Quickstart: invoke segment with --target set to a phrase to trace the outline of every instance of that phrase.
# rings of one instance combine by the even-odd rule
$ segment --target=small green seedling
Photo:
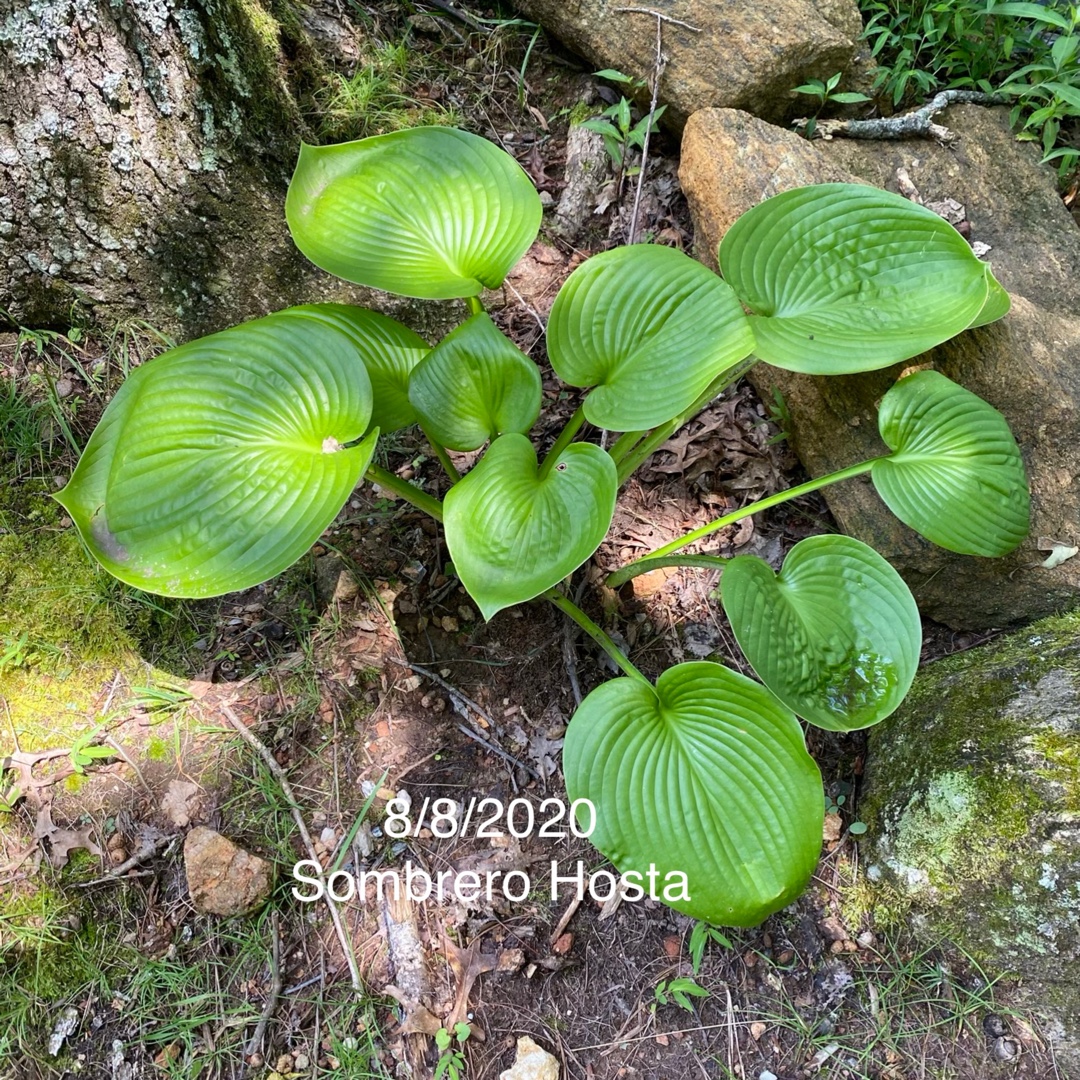
[[[73,743],[69,753],[69,759],[76,774],[84,775],[87,767],[100,760],[117,756],[117,752],[113,747],[96,743],[96,732],[92,731],[81,736]]]
[[[647,114],[634,121],[631,101],[622,95],[619,101],[609,106],[598,116],[583,121],[581,126],[598,133],[602,136],[606,151],[620,177],[635,176],[639,170],[638,166],[627,166],[627,157],[631,149],[643,149],[646,135],[657,132],[659,119],[663,114],[667,106],[660,106],[651,115]],[[633,92],[644,89],[648,84],[643,80],[638,80],[613,69],[606,69],[595,73],[599,77],[629,86]]]
[[[692,929],[688,945],[693,974],[699,974],[706,947],[710,943],[719,944],[722,948],[729,949],[733,948],[731,940],[715,927],[703,922],[697,921]]]
[[[435,1042],[440,1055],[434,1071],[434,1080],[462,1080],[465,1070],[465,1062],[462,1048],[471,1034],[470,1024],[459,1022],[455,1025],[452,1033],[445,1028],[440,1028],[435,1035]]]
[[[793,92],[808,95],[817,99],[818,105],[813,117],[808,118],[803,129],[804,138],[810,139],[813,135],[820,112],[829,104],[853,104],[867,102],[873,99],[860,92],[834,92],[842,77],[842,72],[836,72],[825,81],[813,79],[795,88]]]
[[[707,999],[711,993],[705,988],[697,984],[695,980],[689,977],[679,977],[669,981],[663,980],[657,984],[654,990],[654,1001],[651,1008],[654,1013],[657,1007],[671,1003],[675,1004],[687,1012],[694,1012],[694,1006],[692,998],[701,999]]]

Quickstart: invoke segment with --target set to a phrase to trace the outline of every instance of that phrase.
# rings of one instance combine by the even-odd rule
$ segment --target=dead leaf
[[[527,756],[535,762],[543,780],[556,775],[558,769],[557,758],[561,751],[564,743],[563,738],[551,739],[544,732],[539,732],[529,740]]]
[[[494,955],[480,953],[480,939],[476,939],[465,949],[460,949],[444,934],[443,946],[446,957],[458,981],[457,991],[454,1006],[443,1024],[449,1030],[453,1030],[457,1023],[468,1022],[468,1001],[473,985],[480,974],[494,970],[499,962]],[[484,1038],[478,1027],[474,1022],[472,1031],[476,1037]]]
[[[51,817],[51,807],[47,802],[39,812],[34,832],[35,838],[46,841],[51,865],[58,869],[66,866],[71,851],[85,849],[98,858],[102,858],[102,852],[92,839],[93,825],[86,825],[76,829],[63,829],[54,824]]]
[[[760,1040],[761,1037],[767,1029],[767,1024],[760,1022],[753,1022],[750,1027],[750,1033],[755,1042]]]
[[[1080,549],[1049,537],[1040,537],[1037,546],[1039,550],[1049,552],[1048,558],[1040,565],[1047,569],[1053,569],[1080,553]]]
[[[825,815],[823,830],[823,840],[827,842],[838,841],[842,833],[842,819],[840,815],[835,813],[829,813]]]
[[[189,781],[174,779],[169,782],[168,788],[161,802],[160,809],[171,822],[178,827],[182,828],[189,824],[191,820],[192,808],[191,804],[200,790],[196,783]]]

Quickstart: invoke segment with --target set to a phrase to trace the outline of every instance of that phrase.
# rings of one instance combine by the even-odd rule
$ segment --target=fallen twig
[[[509,764],[521,769],[536,780],[542,781],[543,777],[535,770],[474,730],[466,724],[457,724],[458,730],[469,738],[477,742]]]
[[[955,142],[958,136],[947,127],[933,123],[932,118],[950,105],[962,103],[992,105],[1008,103],[1008,99],[1000,95],[957,89],[940,91],[929,103],[909,113],[899,116],[866,120],[848,120],[838,119],[817,121],[813,136],[828,140],[835,137],[857,138],[871,140],[891,140],[922,137],[931,137],[944,144]],[[804,129],[809,121],[804,119],[795,121],[796,130]]]
[[[302,812],[283,769],[271,752],[239,718],[228,704],[222,703],[221,710],[237,732],[260,756],[277,781],[288,804],[309,857],[316,865],[321,866],[312,839],[304,821]],[[337,908],[327,892],[323,894],[349,970],[353,989],[358,993],[363,989],[354,953]]]
[[[418,665],[406,660],[401,660],[394,657],[389,657],[390,661],[434,682],[447,691],[457,712],[463,716],[465,706],[471,709],[488,723],[493,729],[501,734],[501,728],[486,710],[431,669]]]
[[[619,13],[647,14],[663,22],[682,27],[696,33],[702,33],[702,28],[696,27],[688,23],[673,17],[669,16],[650,8],[620,6],[612,10]]]
[[[584,892],[580,892],[572,897],[567,907],[550,936],[550,942],[553,946],[562,935],[570,921],[582,903]]]
[[[272,910],[271,917],[272,948],[270,958],[271,986],[257,1026],[248,1046],[247,1052],[249,1056],[259,1052],[269,1021],[273,1015],[282,992],[283,985],[280,962],[281,945],[280,940],[279,915],[277,910]]]
[[[645,126],[645,137],[642,142],[642,162],[637,169],[637,186],[634,190],[634,208],[630,216],[630,236],[626,241],[632,244],[637,240],[637,218],[642,206],[642,193],[645,188],[645,171],[649,161],[649,141],[652,136],[652,122],[657,113],[657,103],[660,97],[660,79],[668,62],[663,52],[663,18],[659,13],[653,12],[657,17],[657,59],[652,68],[652,99],[649,105],[649,119]]]
[[[112,883],[125,876],[132,870],[161,852],[167,853],[178,842],[179,837],[167,835],[161,835],[144,844],[133,855],[100,878],[84,883],[77,883],[77,887],[84,888],[106,883]]]

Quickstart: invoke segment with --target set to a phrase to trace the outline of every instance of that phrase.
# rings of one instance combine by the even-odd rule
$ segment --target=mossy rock
[[[1018,974],[1034,1008],[1047,1014],[1061,1061],[1080,1071],[1080,875],[1080,612],[1043,621],[982,648],[934,662],[921,672],[901,710],[871,732],[866,794],[861,809],[868,826],[868,876],[875,889],[875,912],[879,918],[909,921],[921,935],[952,940],[990,972]]]

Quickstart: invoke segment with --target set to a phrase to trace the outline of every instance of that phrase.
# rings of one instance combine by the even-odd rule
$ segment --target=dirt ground
[[[610,662],[553,607],[537,600],[484,622],[453,576],[439,527],[412,508],[365,484],[309,556],[281,579],[214,602],[135,606],[139,619],[123,658],[83,663],[78,699],[58,654],[7,633],[0,668],[5,709],[0,742],[13,809],[0,812],[0,1077],[385,1077],[442,1075],[494,1080],[513,1064],[518,1038],[528,1035],[557,1058],[565,1080],[721,1078],[725,1080],[1062,1078],[1036,1021],[1014,1007],[1013,988],[943,943],[926,951],[868,898],[854,835],[866,740],[810,729],[809,740],[836,812],[827,818],[821,862],[808,893],[757,929],[719,932],[692,955],[693,921],[653,901],[573,900],[551,880],[551,863],[600,871],[605,863],[584,838],[537,835],[564,799],[560,741],[579,698],[611,675]],[[777,411],[737,384],[644,465],[623,491],[610,537],[570,587],[648,676],[679,660],[710,656],[747,672],[705,570],[654,571],[614,592],[601,584],[606,572],[688,529],[800,480]],[[45,504],[75,460],[58,422],[82,445],[116,380],[92,374],[160,351],[152,336],[35,338],[17,330],[0,340],[5,385],[31,402],[53,402],[50,451],[21,455],[8,439],[4,534],[17,537],[71,531]],[[516,27],[495,52],[473,47],[497,87],[475,128],[513,151],[543,191],[561,192],[568,111],[583,100],[597,112],[610,92],[528,27]],[[548,446],[577,403],[547,368],[539,325],[561,282],[587,254],[624,241],[634,190],[627,183],[573,244],[546,234],[499,294],[485,298],[496,321],[544,370],[545,409],[536,440]],[[309,856],[350,874],[422,868],[452,884],[465,873],[527,876],[525,898],[412,903],[376,886],[338,905],[337,928],[326,904],[295,899],[291,866]],[[181,857],[184,834],[204,823],[278,865],[271,901],[256,914],[227,921],[195,912]],[[758,554],[777,566],[798,539],[833,528],[823,501],[814,495],[710,537],[708,551]],[[693,241],[669,141],[657,139],[641,210],[648,234],[689,250]],[[424,54],[427,92],[439,101],[455,93],[451,76],[433,78],[442,50],[477,32],[437,5],[414,27],[410,43]],[[442,473],[417,434],[405,431],[382,447],[383,465],[438,492]],[[31,681],[52,711],[49,724],[22,728],[15,695]],[[485,835],[464,820],[485,799],[516,810]],[[928,624],[925,658],[980,643]],[[398,5],[364,5],[378,34],[403,34]],[[78,766],[70,748],[89,730],[115,752]],[[468,1023],[460,1060],[438,1051],[433,1035]],[[453,837],[418,821],[423,806],[452,809]],[[413,829],[395,838],[388,814],[405,801]],[[471,4],[475,17],[493,19],[498,11]]]

